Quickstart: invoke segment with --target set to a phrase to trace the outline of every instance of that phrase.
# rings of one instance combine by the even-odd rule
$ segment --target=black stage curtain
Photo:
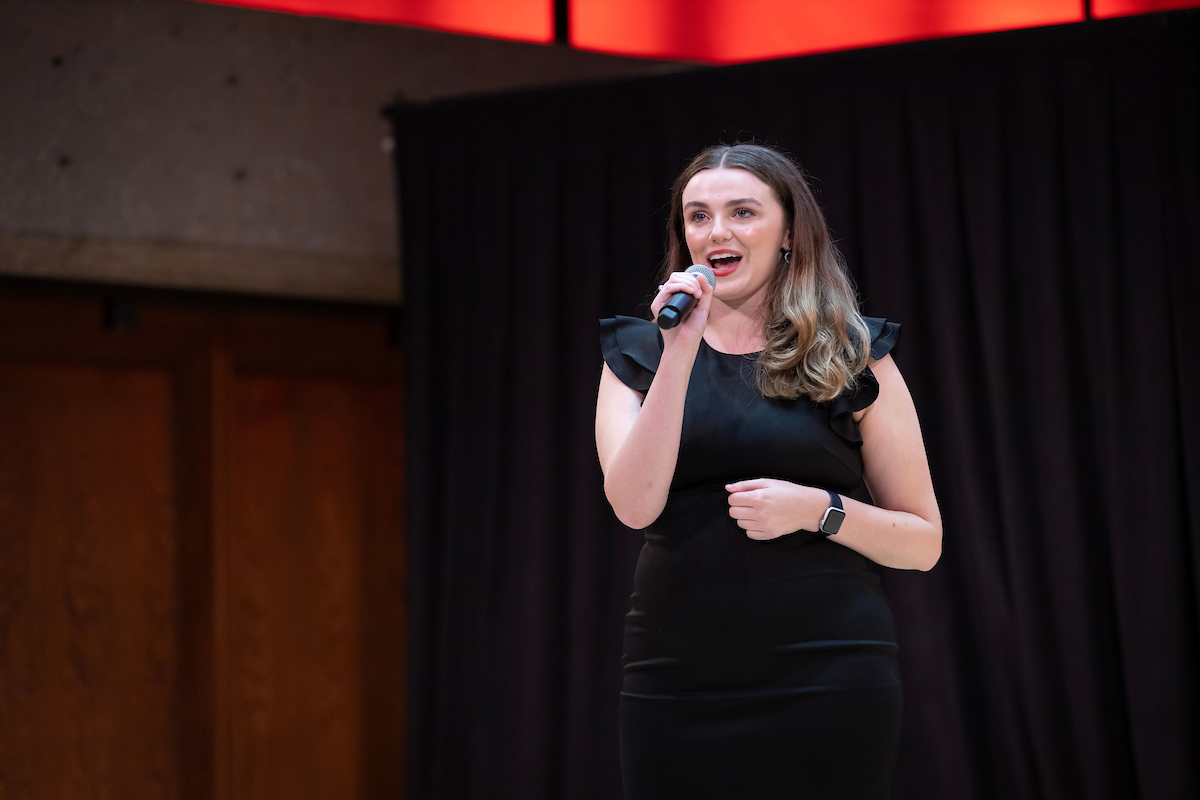
[[[920,410],[945,524],[945,555],[932,573],[886,573],[900,628],[907,715],[894,781],[896,798],[1187,798],[1200,796],[1200,593],[1200,75],[1200,15],[1185,12],[1145,17],[391,110],[397,132],[409,341],[411,798],[620,798],[616,721],[622,619],[641,536],[618,525],[603,499],[593,440],[594,395],[600,368],[596,318],[643,309],[661,253],[669,182],[697,150],[712,143],[754,137],[786,147],[808,165],[861,290],[866,312],[906,326],[900,360]]]

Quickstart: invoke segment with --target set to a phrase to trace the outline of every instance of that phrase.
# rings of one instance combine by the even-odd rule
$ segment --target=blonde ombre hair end
[[[791,224],[790,260],[781,252],[764,305],[765,350],[758,356],[758,387],[764,396],[791,399],[804,395],[819,403],[829,402],[853,386],[867,364],[871,337],[858,308],[857,295],[841,255],[831,240],[825,218],[799,165],[774,148],[753,144],[711,146],[695,157],[674,183],[668,227],[667,253],[659,280],[692,264],[685,237],[681,195],[693,176],[706,169],[726,168],[745,169],[771,187]]]

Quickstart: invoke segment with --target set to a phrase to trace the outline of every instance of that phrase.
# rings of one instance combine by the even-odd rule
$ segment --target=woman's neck
[[[732,354],[742,354],[755,353],[764,350],[765,341],[763,320],[760,312],[761,304],[753,304],[753,308],[748,308],[749,304],[745,304],[740,307],[732,307],[714,299],[709,311],[704,337],[709,346],[720,352]]]

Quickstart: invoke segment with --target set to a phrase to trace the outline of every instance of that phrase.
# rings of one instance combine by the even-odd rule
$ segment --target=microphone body
[[[657,319],[657,323],[660,328],[665,330],[677,326],[691,311],[699,300],[695,296],[686,292],[676,292],[660,310]],[[712,271],[707,265],[695,264],[687,268],[686,273],[701,275],[708,283],[711,288],[715,289],[716,278]]]

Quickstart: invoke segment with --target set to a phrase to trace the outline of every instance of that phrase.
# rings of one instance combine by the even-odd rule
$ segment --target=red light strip
[[[1136,15],[1141,14],[1195,7],[1200,7],[1200,0],[1091,0],[1092,16],[1096,18],[1105,18]]]
[[[570,8],[570,44],[577,49],[621,55],[720,64],[740,63],[922,40],[1084,21],[1085,0],[792,0],[584,0],[566,0]],[[203,2],[291,13],[424,28],[456,33],[546,44],[555,40],[555,0],[197,0]],[[1200,0],[1090,0],[1092,18],[1117,17],[1200,6]]]
[[[580,49],[624,55],[728,64],[945,37],[1084,21],[1083,0],[816,0],[630,0],[571,0],[571,45]]]
[[[554,42],[554,0],[197,0],[203,2],[304,15],[407,26],[471,35],[546,44]]]

